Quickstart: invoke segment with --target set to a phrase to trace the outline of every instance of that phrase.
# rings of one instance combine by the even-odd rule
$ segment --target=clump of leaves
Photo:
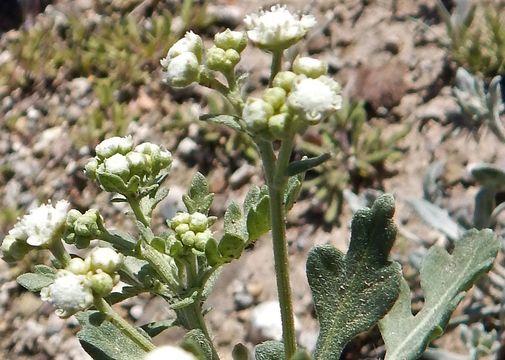
[[[501,3],[486,1],[473,2],[469,0],[458,1],[452,14],[446,9],[441,0],[437,0],[439,12],[445,24],[450,41],[448,45],[451,58],[461,66],[465,67],[473,73],[477,73],[489,78],[501,73],[505,70],[505,29],[502,25],[505,21],[505,4]]]
[[[380,186],[381,177],[387,176],[386,163],[398,160],[401,156],[402,152],[398,145],[399,141],[405,137],[410,130],[410,126],[406,125],[401,129],[387,136],[381,127],[372,127],[367,122],[367,114],[362,101],[352,103],[344,103],[343,109],[321,126],[318,136],[313,138],[305,137],[301,147],[307,154],[331,153],[330,158],[320,166],[312,170],[303,186],[308,193],[314,196],[318,202],[317,206],[323,208],[325,224],[338,224],[338,218],[341,212],[344,198],[344,190],[350,188],[356,192],[363,186]]]

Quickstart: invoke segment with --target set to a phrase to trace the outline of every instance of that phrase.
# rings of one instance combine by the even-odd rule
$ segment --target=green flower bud
[[[194,82],[198,82],[200,77],[200,65],[198,59],[193,53],[185,52],[163,63],[162,64],[165,70],[163,73],[163,81],[173,88],[182,88],[190,85]]]
[[[113,278],[108,274],[104,272],[98,272],[90,276],[90,285],[93,292],[97,295],[102,297],[108,295],[112,291],[114,284]]]
[[[286,98],[286,92],[283,88],[279,87],[272,87],[274,88],[270,88],[266,89],[263,95],[263,99],[272,106],[274,110],[278,110],[282,105],[284,105]]]
[[[197,250],[201,251],[205,251],[206,245],[206,244],[212,237],[212,233],[208,228],[206,231],[200,232],[196,234],[195,244],[194,246]]]
[[[70,271],[76,275],[86,275],[90,270],[90,262],[84,260],[80,258],[72,258],[66,268],[66,270]]]
[[[95,180],[96,178],[96,171],[98,166],[98,162],[97,159],[93,158],[86,163],[84,170],[86,176],[92,180]]]
[[[184,245],[188,247],[193,247],[195,243],[196,237],[194,232],[192,231],[188,231],[181,235],[181,240]]]
[[[194,54],[198,62],[201,62],[202,58],[203,48],[203,43],[201,37],[190,31],[185,34],[184,38],[177,41],[169,50],[166,58],[161,60],[161,65],[166,68],[168,65],[168,61],[180,55],[185,53],[189,53]]]
[[[182,224],[189,224],[191,217],[192,216],[188,213],[184,212],[180,213],[178,213],[171,219],[170,223],[170,227],[175,230],[176,227]]]
[[[189,228],[194,232],[202,232],[206,230],[208,226],[208,219],[206,215],[198,212],[194,212],[196,213],[191,214]]]
[[[5,261],[9,262],[21,260],[32,248],[24,242],[16,240],[15,236],[7,235],[3,240],[0,246],[0,250]]]
[[[148,161],[146,155],[135,151],[131,151],[133,152],[129,152],[126,156],[127,161],[128,161],[130,173],[133,175],[137,175],[142,176],[148,171]]]
[[[308,57],[297,57],[293,64],[293,71],[297,74],[301,74],[305,75],[310,78],[318,78],[319,76],[326,75],[328,71],[328,66],[326,63],[314,58]]]
[[[273,115],[274,111],[272,106],[268,103],[262,99],[255,98],[249,97],[244,107],[242,116],[249,130],[253,132],[259,132],[266,129],[268,125],[268,119]]]
[[[116,154],[120,154],[124,155],[131,151],[133,147],[133,144],[131,136],[124,137],[115,137],[109,138],[103,141],[97,145],[95,149],[97,157],[104,159],[108,158]]]
[[[214,40],[215,46],[224,50],[233,49],[239,53],[243,51],[247,44],[247,36],[245,32],[233,31],[227,29],[222,32],[215,35]]]
[[[110,174],[116,175],[120,177],[124,180],[128,179],[130,173],[129,164],[126,157],[120,153],[114,155],[109,158],[105,159],[103,171]]]
[[[287,131],[286,126],[288,121],[289,115],[286,113],[282,113],[273,116],[269,118],[268,123],[268,127],[271,134],[277,139],[282,139],[287,135]]]
[[[280,71],[274,78],[272,84],[274,87],[278,87],[282,88],[288,93],[290,92],[293,86],[294,82],[297,77],[297,76],[294,72],[286,71]]]
[[[191,230],[189,224],[180,224],[174,229],[177,234],[182,236],[185,233]]]

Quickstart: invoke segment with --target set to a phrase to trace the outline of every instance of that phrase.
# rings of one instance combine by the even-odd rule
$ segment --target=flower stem
[[[63,242],[59,239],[55,239],[52,243],[49,249],[53,255],[58,261],[61,265],[64,269],[69,263],[71,259],[70,255],[69,255],[64,247]]]
[[[274,78],[281,69],[282,68],[283,50],[272,51],[272,57],[271,70],[269,83],[269,87],[271,87]]]
[[[98,298],[94,300],[94,304],[97,310],[106,315],[108,320],[115,326],[124,334],[138,345],[144,350],[148,352],[154,349],[156,347],[152,343],[129,323],[115,312],[109,304],[102,298]]]
[[[150,223],[150,222],[146,217],[140,207],[140,202],[137,198],[131,197],[127,197],[127,199],[137,220],[141,222],[144,226],[149,227]]]
[[[288,253],[286,235],[284,199],[284,195],[287,179],[285,172],[288,163],[292,148],[292,140],[286,140],[282,145],[276,160],[271,143],[265,141],[258,143],[263,163],[264,171],[269,191],[270,201],[270,210],[274,258],[278,295],[282,322],[284,347],[287,360],[292,357],[296,350],[296,340],[290,282]]]

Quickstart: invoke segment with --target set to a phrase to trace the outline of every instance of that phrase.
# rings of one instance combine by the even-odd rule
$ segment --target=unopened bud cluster
[[[89,246],[91,240],[99,238],[102,232],[103,226],[102,217],[96,209],[90,209],[83,214],[76,209],[72,209],[68,213],[66,220],[66,227],[63,239],[67,244],[75,244],[77,248],[83,249]]]
[[[41,296],[42,300],[50,302],[57,308],[56,313],[58,316],[67,317],[86,309],[93,305],[95,297],[102,297],[110,294],[114,285],[118,284],[119,278],[117,271],[123,260],[123,256],[110,248],[95,248],[86,259],[76,258],[71,259],[68,265],[63,269],[58,270],[54,282],[41,290]]]
[[[282,139],[292,131],[296,132],[302,130],[308,125],[322,121],[341,107],[342,99],[340,93],[340,87],[338,83],[327,76],[327,64],[314,58],[302,57],[296,59],[293,65],[293,71],[281,71],[273,78],[272,87],[265,90],[261,98],[250,97],[247,101],[242,114],[244,120],[250,132],[262,135],[267,138]]]
[[[174,232],[175,233],[170,236],[169,241],[171,244],[170,252],[172,256],[176,256],[180,254],[184,254],[185,250],[189,249],[194,250],[200,253],[204,252],[208,241],[213,238],[213,232],[208,228],[214,222],[215,218],[211,217],[199,212],[195,212],[191,214],[187,213],[179,213],[170,220],[169,225]]]
[[[62,200],[57,202],[55,206],[50,203],[40,206],[32,210],[18,221],[3,240],[0,249],[2,252],[2,257],[7,261],[14,261],[22,259],[31,249],[38,248],[46,249],[51,247],[55,241],[59,241],[64,228],[69,205],[67,201]]]
[[[85,171],[87,176],[92,179],[96,179],[103,189],[110,192],[115,192],[126,195],[132,195],[137,193],[141,188],[153,185],[158,177],[168,173],[172,160],[172,156],[169,151],[155,144],[149,143],[143,143],[134,147],[131,137],[112,137],[101,142],[96,148],[96,157],[90,160],[85,167]]]

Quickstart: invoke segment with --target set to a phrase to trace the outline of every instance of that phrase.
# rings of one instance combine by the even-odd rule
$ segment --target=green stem
[[[275,158],[271,143],[263,141],[258,144],[262,158],[265,175],[269,191],[270,201],[270,211],[272,230],[272,236],[276,278],[283,330],[283,339],[286,357],[288,359],[292,357],[296,351],[296,337],[294,323],[293,308],[290,282],[288,252],[286,236],[286,226],[284,200],[284,195],[287,179],[285,171],[288,165],[293,143],[291,136],[290,140],[286,140],[281,146],[277,161]]]
[[[281,69],[282,67],[283,54],[283,50],[279,51],[273,51],[272,54],[271,72],[270,74],[269,87],[271,87],[274,78]]]
[[[124,334],[138,345],[144,350],[148,352],[155,348],[154,344],[153,344],[129,323],[115,312],[109,304],[102,298],[98,298],[94,300],[94,304],[97,310],[106,315],[108,320],[115,326]]]
[[[69,263],[71,259],[70,255],[69,255],[64,247],[63,243],[60,239],[56,239],[51,245],[49,249],[53,255],[58,261],[61,265],[64,269]]]
[[[141,222],[144,226],[149,227],[150,223],[150,222],[146,217],[142,211],[140,207],[140,202],[137,198],[133,197],[127,197],[127,199],[130,205],[137,220]]]

